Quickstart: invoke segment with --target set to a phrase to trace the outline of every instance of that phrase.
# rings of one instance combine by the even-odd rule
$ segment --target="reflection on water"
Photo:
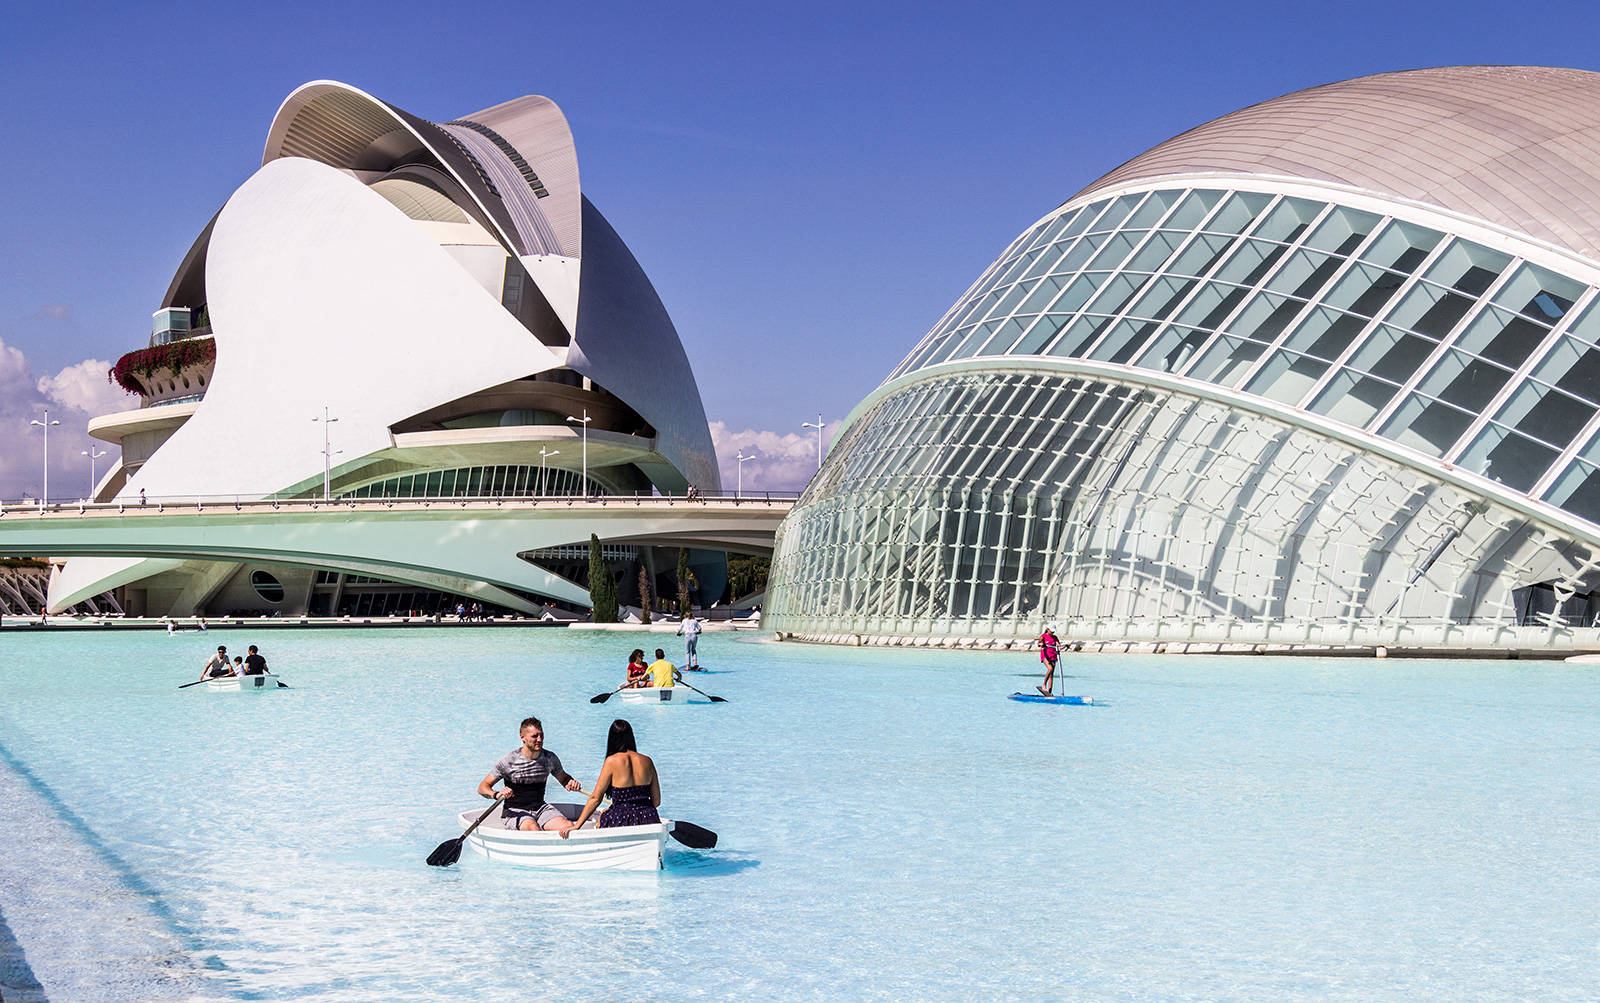
[[[4,635],[0,737],[15,774],[52,793],[60,839],[90,846],[83,869],[44,874],[62,895],[99,880],[135,891],[190,950],[206,998],[461,999],[580,992],[587,996],[1206,997],[1588,996],[1600,972],[1594,860],[1600,848],[1600,675],[1589,665],[1074,655],[1072,691],[1094,696],[1094,707],[1029,705],[1005,699],[1038,665],[1032,654],[809,648],[711,633],[699,641],[726,704],[628,707],[587,701],[614,686],[635,639],[587,632],[442,629],[223,635],[230,646],[256,642],[293,688],[254,695],[181,690],[217,639],[80,633]],[[467,853],[450,869],[422,862],[435,845],[462,832],[455,814],[530,714],[542,718],[548,745],[587,787],[598,770],[610,721],[625,716],[663,775],[664,811],[718,832],[717,850],[668,845],[665,873],[619,874],[521,870]],[[20,940],[51,899],[0,885],[0,909]],[[0,846],[26,842],[34,821],[0,811]]]

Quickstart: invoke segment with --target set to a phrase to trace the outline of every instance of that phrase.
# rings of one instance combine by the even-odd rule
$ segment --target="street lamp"
[[[756,454],[752,454],[748,456],[744,455],[741,450],[736,456],[738,463],[738,488],[736,498],[742,498],[742,467],[744,462],[756,458]]]
[[[90,484],[88,497],[90,501],[94,500],[95,489],[97,482],[94,472],[95,468],[95,460],[99,457],[107,455],[106,451],[99,451],[91,443],[91,449],[86,451],[81,451],[80,454],[89,457],[90,461]]]
[[[331,424],[340,420],[330,416],[330,409],[325,405],[323,417],[313,417],[311,421],[323,423],[325,435],[324,449],[322,451],[325,460],[324,471],[324,483],[323,500],[329,500],[331,493],[331,456],[338,452],[342,453],[342,450],[336,451],[331,449]]]
[[[45,506],[48,499],[48,427],[61,424],[59,420],[50,420],[47,406],[44,410],[44,420],[30,420],[30,426],[39,426],[44,429],[43,443],[44,447],[43,478],[43,488],[40,503],[41,511]]]
[[[541,468],[538,494],[543,497],[545,493],[545,464],[547,456],[559,455],[559,450],[548,450],[542,445],[540,451],[541,461]]]
[[[803,423],[803,428],[815,428],[817,432],[818,464],[819,471],[822,464],[823,456],[823,430],[825,426],[823,422],[821,413],[819,411],[817,423]]]
[[[582,488],[584,497],[588,498],[587,483],[587,428],[591,418],[584,409],[582,417],[567,416],[567,422],[578,422],[582,423],[583,447],[582,472],[583,479]]]

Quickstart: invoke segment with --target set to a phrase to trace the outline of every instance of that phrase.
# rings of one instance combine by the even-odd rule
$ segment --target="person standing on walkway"
[[[693,671],[699,671],[697,655],[697,641],[702,629],[700,622],[691,613],[683,617],[676,634],[685,638],[686,652],[686,669]]]
[[[1053,682],[1060,651],[1060,641],[1055,632],[1055,626],[1052,624],[1047,626],[1038,639],[1040,650],[1040,659],[1047,665],[1047,672],[1043,684],[1036,687],[1042,696],[1053,696]]]

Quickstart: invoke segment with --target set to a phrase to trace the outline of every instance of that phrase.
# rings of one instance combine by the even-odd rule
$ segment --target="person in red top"
[[[1040,659],[1047,665],[1047,672],[1043,684],[1036,687],[1043,696],[1052,696],[1053,681],[1060,650],[1060,641],[1054,631],[1054,624],[1046,627],[1038,639],[1040,650]]]
[[[648,669],[642,649],[635,649],[630,655],[627,671],[627,681],[626,688],[638,688],[647,686]]]

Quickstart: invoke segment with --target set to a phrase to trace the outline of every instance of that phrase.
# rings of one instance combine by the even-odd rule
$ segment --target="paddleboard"
[[[1074,695],[1066,695],[1046,696],[1036,693],[1031,694],[1018,692],[1010,695],[1010,699],[1022,702],[1068,705],[1093,705],[1093,697]]]

